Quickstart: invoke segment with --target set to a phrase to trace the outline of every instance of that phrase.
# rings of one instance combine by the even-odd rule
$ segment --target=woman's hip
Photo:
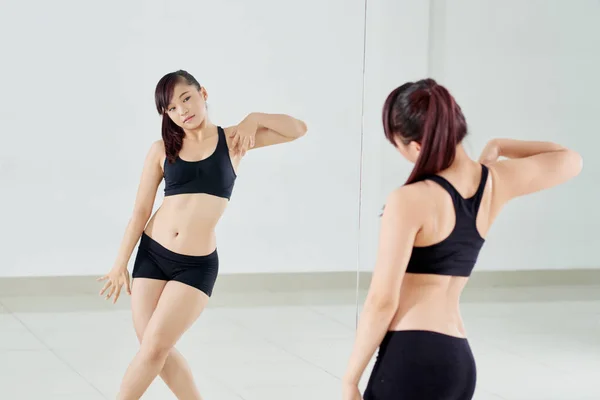
[[[425,399],[471,400],[474,392],[476,381],[476,364],[467,339],[427,330],[403,330],[387,332],[381,344],[378,356],[365,395],[364,400],[411,399]]]
[[[198,256],[181,254],[167,248],[143,232],[140,242],[132,273],[133,278],[148,278],[168,281],[175,280],[196,288],[204,292],[210,297],[218,275],[219,269],[219,259],[217,250],[215,247],[212,252],[208,254]]]

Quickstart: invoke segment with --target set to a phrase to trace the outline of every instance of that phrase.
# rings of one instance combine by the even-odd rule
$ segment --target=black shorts
[[[469,400],[473,398],[476,382],[476,365],[467,339],[451,336],[436,332],[420,330],[408,330],[406,331],[388,331],[380,347],[379,353],[364,395],[364,400],[440,400]]]
[[[217,278],[219,265],[218,258],[218,254],[216,248],[211,254],[200,256],[183,255],[174,252],[164,247],[150,237],[144,232],[141,237],[139,246],[132,273],[132,278],[145,278],[169,281],[178,281],[196,288],[203,292],[210,297]]]

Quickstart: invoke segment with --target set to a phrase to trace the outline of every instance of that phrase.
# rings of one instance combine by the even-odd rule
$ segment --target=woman
[[[117,301],[123,285],[132,297],[132,312],[135,331],[141,344],[139,351],[127,369],[120,388],[119,400],[139,399],[155,378],[159,374],[178,399],[201,399],[186,360],[173,346],[202,313],[212,293],[219,267],[214,230],[230,199],[240,162],[247,150],[292,141],[304,135],[307,127],[303,122],[286,115],[252,113],[236,126],[222,128],[213,124],[208,117],[206,109],[207,91],[185,70],[166,74],[158,83],[155,93],[156,108],[162,117],[162,140],[154,142],[147,154],[132,216],[127,227],[116,261],[110,272],[98,280],[107,280],[99,294]],[[165,199],[157,212],[150,218],[158,185],[165,178]],[[127,263],[140,236],[140,242],[132,273],[133,283],[131,287]]]
[[[448,91],[433,80],[429,79],[404,84],[391,92],[384,105],[383,120],[385,136],[399,152],[415,166],[405,185],[393,191],[387,199],[382,217],[379,249],[369,292],[363,308],[352,354],[343,381],[344,400],[361,399],[357,384],[376,349],[381,347],[364,395],[364,400],[413,399],[467,400],[473,397],[476,381],[476,366],[466,336],[459,310],[460,295],[470,275],[491,225],[504,205],[511,199],[558,185],[578,175],[582,167],[582,159],[577,153],[556,144],[503,139],[493,140],[486,146],[478,162],[470,159],[461,143],[467,132],[466,122],[460,108]],[[500,156],[508,159],[497,162]]]

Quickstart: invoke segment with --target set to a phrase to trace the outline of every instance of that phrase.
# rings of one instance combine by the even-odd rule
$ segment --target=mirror
[[[339,363],[350,347],[355,325],[364,54],[365,1],[253,2],[119,2],[83,3],[68,0],[55,3],[4,3],[0,24],[5,62],[1,76],[5,95],[2,100],[3,144],[0,148],[0,173],[6,195],[2,197],[3,253],[0,308],[14,326],[14,349],[33,349],[27,365],[48,365],[43,371],[65,385],[25,384],[22,367],[4,392],[30,398],[69,395],[88,399],[138,395],[128,382],[131,376],[151,378],[154,372],[143,368],[167,357],[166,366],[149,385],[144,398],[170,398],[178,389],[173,375],[188,379],[188,365],[201,396],[210,399],[284,398],[292,391],[309,399],[318,390],[337,393],[342,371]],[[249,150],[235,169],[235,182],[226,162],[234,130],[229,128],[245,120],[243,135],[259,124],[273,129],[260,140],[281,140],[280,129],[294,141]],[[120,274],[96,283],[117,265],[127,265],[130,274],[139,260],[131,297],[123,288],[115,305],[97,293]],[[166,74],[183,69],[193,76],[201,88],[189,83],[158,90],[166,116],[157,114],[156,87]],[[162,140],[162,122],[191,131],[177,152]],[[196,129],[205,115],[210,121],[205,131]],[[0,366],[13,365],[12,358],[0,357]],[[265,113],[260,120],[246,119],[252,113]],[[136,285],[136,279],[152,280],[147,286]],[[166,151],[174,151],[175,162],[171,165]],[[273,373],[284,383],[274,386]],[[298,389],[298,375],[307,377]],[[176,353],[164,353],[175,343]],[[149,347],[139,347],[144,336]]]
[[[600,16],[600,3],[589,1],[565,3],[520,2],[518,8],[488,1],[454,2],[436,0],[427,2],[368,1],[362,172],[361,216],[358,313],[362,310],[377,252],[379,224],[377,214],[387,195],[406,181],[413,167],[384,139],[382,123],[383,103],[392,90],[406,82],[432,77],[453,95],[465,115],[469,132],[463,144],[467,152],[475,161],[492,138],[512,138],[523,141],[556,143],[577,152],[586,161],[578,176],[572,171],[563,175],[573,178],[555,188],[516,199],[500,213],[488,235],[472,275],[460,298],[461,315],[477,367],[477,381],[473,399],[547,398],[598,397],[600,393],[587,371],[599,364],[587,356],[598,349],[597,332],[589,325],[598,306],[600,277],[595,247],[583,245],[599,239],[598,233],[588,227],[600,223],[593,199],[598,198],[594,183],[600,176],[600,167],[595,153],[597,137],[586,132],[596,132],[599,121],[598,103],[594,96],[600,86],[598,75],[600,60],[593,50],[600,46],[597,20]],[[416,371],[433,349],[433,340],[418,353],[419,361],[404,370]],[[387,366],[400,365],[409,358],[411,345],[405,343],[401,357],[396,357]],[[365,388],[375,361],[376,353],[361,382],[361,394]],[[395,386],[392,377],[395,371],[384,372],[387,388]],[[417,305],[409,308],[413,322],[418,319]],[[427,289],[423,284],[418,295],[426,299]]]

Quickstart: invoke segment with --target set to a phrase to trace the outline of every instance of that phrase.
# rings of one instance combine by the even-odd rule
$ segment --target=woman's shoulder
[[[147,158],[152,159],[162,164],[162,163],[166,157],[166,154],[164,142],[162,139],[154,141],[151,145],[148,151]]]
[[[385,201],[384,205],[381,210],[380,216],[383,214],[384,210],[393,207],[415,215],[425,214],[423,205],[428,203],[429,195],[426,182],[420,181],[398,187],[389,192]]]
[[[151,154],[158,155],[164,155],[165,151],[165,145],[163,140],[161,139],[154,141],[151,145],[149,151]]]
[[[391,191],[388,195],[387,201],[397,202],[401,202],[405,204],[413,204],[421,202],[426,195],[426,189],[427,187],[425,181],[420,181],[409,184],[400,186]]]

